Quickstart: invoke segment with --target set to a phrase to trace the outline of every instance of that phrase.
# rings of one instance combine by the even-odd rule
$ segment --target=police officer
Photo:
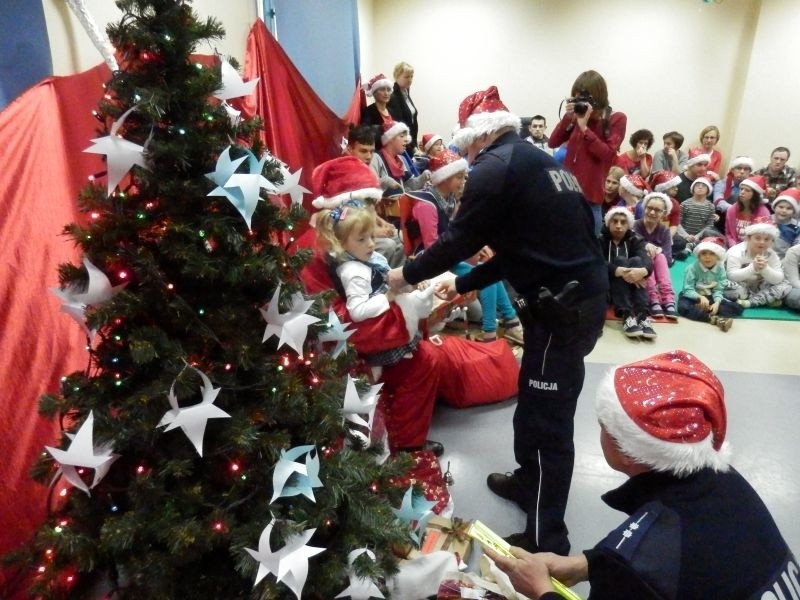
[[[506,278],[532,310],[520,316],[524,329],[524,352],[521,364],[518,402],[514,418],[514,452],[519,466],[511,476],[493,472],[486,482],[494,493],[518,503],[528,514],[526,531],[507,538],[513,544],[533,551],[544,550],[566,555],[570,548],[564,518],[574,461],[573,416],[584,379],[584,357],[592,350],[604,322],[608,282],[603,260],[593,231],[593,215],[576,179],[549,156],[518,137],[520,118],[508,112],[495,87],[469,95],[459,106],[459,130],[452,141],[465,152],[473,166],[458,211],[446,232],[416,260],[390,272],[389,281],[393,287],[417,283],[443,272],[488,245],[495,253],[493,258],[440,289],[443,294],[464,293]],[[565,286],[571,291],[569,299],[558,299]]]

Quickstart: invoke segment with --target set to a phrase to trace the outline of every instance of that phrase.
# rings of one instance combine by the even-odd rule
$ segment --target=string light
[[[171,291],[174,290],[174,284],[170,283],[168,283],[166,287],[167,287],[167,289]]]
[[[224,523],[218,521],[213,524],[213,529],[218,532],[223,531],[224,527]]]
[[[93,212],[90,214],[91,218],[95,220],[100,218],[100,213],[98,212]]]
[[[230,371],[232,368],[232,364],[228,363],[227,363],[224,368],[226,371]]]
[[[136,469],[136,473],[139,475],[141,475],[145,473],[145,469],[146,470],[144,465],[139,465]]]
[[[232,464],[231,462],[230,469],[231,471],[235,472],[239,471],[240,467],[238,463],[234,462]]]
[[[122,270],[118,272],[118,278],[123,280],[128,278],[128,272],[124,270]]]

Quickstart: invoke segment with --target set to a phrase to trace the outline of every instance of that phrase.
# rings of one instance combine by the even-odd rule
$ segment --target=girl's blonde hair
[[[316,226],[318,244],[323,250],[334,253],[338,257],[345,253],[343,245],[352,233],[372,232],[376,226],[376,214],[372,206],[362,206],[346,205],[339,208],[321,210],[318,214]]]

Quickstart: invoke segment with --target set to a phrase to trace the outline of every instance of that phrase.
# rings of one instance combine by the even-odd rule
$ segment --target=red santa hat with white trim
[[[694,247],[693,252],[694,256],[699,256],[700,253],[704,251],[709,251],[713,253],[718,257],[719,261],[724,261],[726,256],[726,243],[724,238],[718,237],[706,237]]]
[[[705,153],[702,149],[698,148],[694,148],[690,150],[686,164],[687,168],[703,162],[708,163],[710,162],[711,158],[710,154]]]
[[[729,171],[733,170],[734,168],[743,166],[751,169],[752,171],[754,168],[754,162],[752,158],[748,156],[737,156],[730,162],[729,167]]]
[[[779,231],[773,222],[771,216],[756,217],[744,230],[744,235],[748,237],[755,234],[764,234],[772,237],[773,239],[777,239],[779,235]]]
[[[620,188],[633,195],[640,198],[644,196],[649,190],[647,184],[641,176],[637,174],[626,174],[620,180]]]
[[[752,175],[743,180],[738,186],[746,186],[757,192],[763,198],[765,193],[766,185],[766,181],[765,177],[758,175]]]
[[[634,216],[632,212],[627,208],[623,206],[615,206],[608,210],[604,216],[604,222],[607,228],[608,226],[609,228],[611,220],[614,216],[619,214],[625,216],[628,223],[628,227],[632,229],[634,222]]]
[[[460,103],[458,116],[460,129],[454,131],[451,144],[464,151],[477,139],[484,135],[492,133],[506,127],[510,127],[517,131],[521,128],[521,121],[519,117],[511,113],[501,100],[496,86],[492,86],[485,90],[476,92],[468,96]]]
[[[378,179],[375,173],[359,159],[353,156],[342,156],[322,163],[315,168],[312,174],[312,187],[315,197],[311,204],[318,209],[329,208],[335,208],[350,200],[357,200],[365,202],[372,201],[376,202],[380,200],[383,193]]]
[[[430,181],[431,185],[437,185],[453,175],[463,171],[467,171],[468,167],[467,161],[454,152],[445,148],[442,152],[430,158],[428,168],[431,172]]]
[[[680,176],[675,174],[671,171],[665,170],[659,170],[652,175],[651,180],[651,184],[655,192],[659,192],[664,193],[668,190],[679,185],[681,181]]]
[[[442,141],[443,138],[437,134],[427,133],[422,136],[421,145],[423,150],[427,153],[433,146],[437,141]]]
[[[401,134],[410,134],[410,129],[405,123],[397,121],[388,121],[383,124],[383,132],[381,138],[381,144],[386,145],[391,140]]]
[[[690,186],[690,190],[693,194],[694,188],[697,184],[702,184],[706,186],[708,191],[708,195],[712,195],[711,194],[713,190],[713,186],[711,182],[708,178],[704,177],[699,177],[692,181]]]
[[[727,421],[723,387],[711,369],[691,354],[682,350],[674,350],[612,369],[598,387],[596,394],[596,409],[599,423],[614,439],[623,453],[637,462],[654,470],[684,476],[705,468],[724,471],[729,469],[730,448],[725,439]]]
[[[800,213],[800,189],[796,188],[787,188],[779,193],[779,195],[772,202],[773,211],[779,202],[785,202],[792,206],[794,210],[794,216],[797,217]]]
[[[373,96],[376,90],[386,88],[393,89],[393,84],[382,72],[372,78],[366,83],[362,84],[362,88],[368,96]]]

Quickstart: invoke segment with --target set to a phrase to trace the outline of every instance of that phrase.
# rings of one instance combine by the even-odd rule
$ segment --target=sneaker
[[[743,308],[750,308],[752,303],[748,300],[744,299],[738,299],[736,302]]]
[[[658,336],[656,332],[652,326],[652,323],[649,317],[644,317],[646,318],[639,319],[638,324],[640,328],[641,332],[641,337],[648,339],[654,339]]]
[[[729,331],[733,323],[733,319],[729,318],[718,318],[716,325],[721,331],[725,332]]]
[[[487,478],[487,487],[496,495],[507,500],[514,502],[524,511],[527,511],[523,503],[523,498],[519,483],[513,473],[491,473]]]
[[[678,320],[678,313],[674,304],[675,303],[667,303],[664,307],[664,314],[668,319],[673,320]]]
[[[624,319],[623,326],[623,332],[626,337],[633,338],[637,338],[642,337],[642,330],[640,326],[635,317],[631,316]]]
[[[665,311],[662,307],[660,303],[656,302],[651,303],[649,310],[650,315],[654,317],[660,317],[665,315]]]

